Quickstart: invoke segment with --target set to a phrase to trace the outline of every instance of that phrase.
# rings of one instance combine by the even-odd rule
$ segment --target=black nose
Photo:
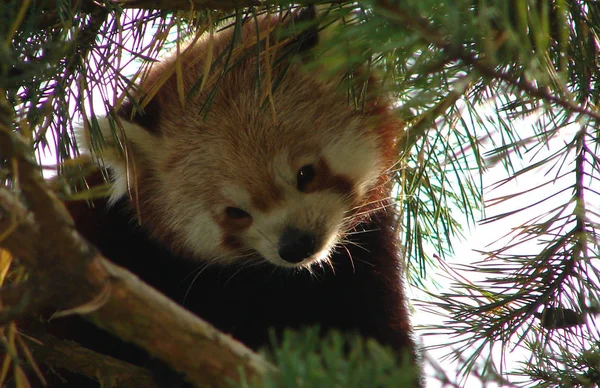
[[[305,232],[295,228],[289,228],[285,229],[280,238],[279,245],[279,254],[282,259],[290,263],[298,263],[311,256],[315,251],[315,236],[311,233]]]

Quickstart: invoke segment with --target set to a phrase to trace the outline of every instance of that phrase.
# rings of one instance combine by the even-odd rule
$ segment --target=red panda
[[[68,204],[78,230],[108,258],[125,267],[191,311],[254,349],[269,345],[269,329],[300,328],[317,323],[323,330],[336,329],[346,332],[357,332],[402,352],[416,356],[403,287],[401,264],[394,224],[396,214],[390,200],[390,171],[395,162],[397,138],[401,137],[401,123],[393,117],[384,98],[369,95],[360,110],[348,103],[341,77],[330,79],[306,70],[297,57],[319,43],[316,29],[309,28],[291,39],[276,39],[272,28],[290,23],[273,16],[244,24],[237,47],[228,53],[233,29],[227,29],[192,44],[177,57],[182,74],[174,72],[175,55],[155,64],[119,112],[120,125],[106,119],[99,122],[106,147],[98,159],[109,169],[113,192],[109,199],[95,201],[93,208],[80,201]],[[315,15],[311,7],[295,12],[295,21]],[[217,57],[206,80],[204,60]],[[119,135],[124,151],[115,153],[115,133]],[[184,86],[185,100],[180,99],[180,83]]]

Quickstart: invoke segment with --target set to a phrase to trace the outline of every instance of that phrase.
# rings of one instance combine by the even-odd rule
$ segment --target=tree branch
[[[209,9],[215,9],[226,10],[230,9],[254,6],[259,5],[265,1],[253,0],[119,0],[114,2],[119,4],[124,8],[150,9],[171,10]]]
[[[42,362],[57,368],[61,368],[77,374],[85,376],[91,379],[97,379],[103,387],[135,388],[140,387],[153,388],[157,386],[151,373],[146,369],[87,349],[72,341],[64,341],[42,332],[34,332],[35,340],[27,343],[37,362]]]
[[[385,11],[386,15],[393,19],[400,21],[406,27],[417,31],[421,36],[423,40],[436,46],[446,52],[449,57],[458,59],[467,65],[472,66],[481,75],[488,78],[500,80],[522,92],[532,97],[550,102],[571,112],[580,113],[600,121],[600,113],[585,108],[570,100],[564,99],[554,94],[549,88],[543,87],[539,87],[523,78],[519,79],[510,74],[495,69],[493,64],[491,64],[482,57],[466,51],[459,45],[451,43],[441,34],[431,27],[427,19],[408,12],[386,0],[381,0],[376,3],[376,6]]]
[[[188,11],[191,9],[202,9],[229,10],[237,8],[256,6],[267,3],[266,1],[258,0],[113,0],[113,4],[126,8],[146,9],[167,10],[175,11],[178,10]],[[31,6],[35,5],[39,9],[50,11],[56,11],[57,7],[56,0],[40,0],[36,2],[32,2]],[[90,1],[87,5],[85,1],[81,6],[87,11],[94,9],[98,9],[99,5]],[[11,0],[3,0],[2,3],[11,3]]]

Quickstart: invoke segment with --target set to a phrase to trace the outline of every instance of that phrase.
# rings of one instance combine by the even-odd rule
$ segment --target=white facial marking
[[[343,133],[326,147],[325,151],[325,155],[330,167],[334,173],[343,175],[352,179],[355,184],[355,189],[357,194],[362,197],[368,188],[375,184],[382,171],[380,170],[381,160],[378,152],[376,139],[371,136],[356,136],[360,133],[359,124],[355,122],[356,128]]]
[[[193,252],[202,252],[208,258],[217,258],[223,256],[228,256],[220,249],[216,249],[215,241],[220,241],[222,235],[220,226],[216,224],[212,216],[203,209],[188,209],[192,215],[189,222],[181,225],[184,231],[189,250]]]

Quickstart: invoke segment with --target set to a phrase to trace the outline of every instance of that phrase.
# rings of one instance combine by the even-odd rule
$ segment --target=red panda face
[[[130,191],[139,208],[140,222],[174,251],[194,259],[221,264],[267,262],[280,267],[308,267],[315,262],[326,262],[336,246],[344,243],[345,237],[372,205],[375,190],[381,187],[389,162],[383,149],[394,148],[391,136],[382,134],[382,118],[355,111],[336,87],[340,80],[324,81],[292,62],[281,74],[275,69],[260,68],[281,80],[270,96],[265,92],[271,88],[271,82],[256,80],[257,58],[250,58],[228,71],[213,90],[209,108],[203,112],[211,88],[189,98],[183,106],[179,101],[175,75],[164,84],[146,110],[148,115],[145,119],[122,122],[129,152],[128,161],[109,152],[103,157],[115,176],[114,200]],[[198,81],[204,67],[196,58],[203,56],[203,43],[184,54],[182,61],[186,70],[183,81],[188,91]],[[173,59],[155,67],[149,78],[157,80]],[[105,121],[102,125],[109,143],[112,136]]]
[[[351,227],[361,203],[382,172],[376,139],[370,137],[367,131],[360,132],[364,123],[344,106],[347,115],[336,124],[326,117],[328,110],[306,112],[312,120],[284,121],[275,126],[268,115],[257,115],[254,125],[243,129],[245,135],[222,146],[220,150],[227,160],[210,172],[205,172],[221,183],[215,187],[216,196],[206,197],[206,203],[210,205],[220,243],[221,257],[236,259],[246,253],[252,255],[258,253],[260,258],[279,266],[289,267],[304,266],[320,260],[326,260],[334,247]],[[219,130],[233,135],[238,131],[240,124],[228,120]],[[288,112],[282,105],[280,113],[292,117],[300,112]],[[194,226],[187,233],[194,234]]]
[[[141,185],[151,184],[152,190],[139,190],[140,198],[152,215],[145,221],[142,207],[142,223],[158,223],[172,235],[176,248],[189,253],[194,257],[213,260],[217,263],[251,262],[258,258],[283,267],[305,266],[320,260],[325,260],[351,227],[362,203],[369,198],[369,192],[379,181],[383,163],[376,129],[368,119],[360,115],[336,94],[298,69],[297,74],[288,69],[285,81],[274,95],[276,120],[270,107],[261,109],[261,101],[255,97],[251,84],[220,85],[224,92],[215,96],[210,111],[204,120],[195,119],[183,109],[164,120],[160,136],[151,135],[149,144],[142,146],[151,154],[144,158],[150,167]],[[224,93],[232,88],[238,93]]]

